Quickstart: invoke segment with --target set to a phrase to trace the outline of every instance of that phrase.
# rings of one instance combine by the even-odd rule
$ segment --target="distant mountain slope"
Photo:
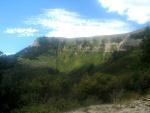
[[[30,54],[31,50],[33,55],[31,57],[37,56],[44,53],[48,53],[51,50],[58,51],[56,52],[62,53],[60,52],[75,51],[77,55],[78,51],[83,52],[98,52],[107,53],[115,51],[115,50],[120,51],[124,51],[131,48],[139,45],[144,35],[143,29],[141,29],[136,31],[128,33],[115,35],[108,35],[91,37],[83,38],[76,38],[70,39],[58,37],[40,37],[35,40],[33,44],[30,45],[30,46],[19,52],[16,54],[26,57],[30,57],[26,54]]]
[[[103,66],[103,65],[110,57],[113,51],[119,51],[124,55],[129,53],[125,51],[130,51],[135,47],[139,45],[144,35],[144,31],[145,30],[142,29],[128,33],[115,35],[109,35],[90,37],[84,38],[86,37],[80,38],[76,38],[70,39],[58,37],[40,37],[35,40],[33,44],[32,44],[28,47],[22,50],[16,54],[21,62],[24,64],[35,67],[39,65],[42,66],[46,67],[47,69],[50,68],[52,73],[56,72],[58,74],[73,74],[77,76],[79,76],[87,72],[92,72],[95,70],[99,70],[98,66],[99,67]],[[101,70],[101,71],[110,70],[111,66],[115,66],[111,64],[111,65],[104,69],[105,65]]]

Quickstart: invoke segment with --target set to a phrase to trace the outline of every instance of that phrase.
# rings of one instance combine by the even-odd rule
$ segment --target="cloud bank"
[[[124,33],[130,31],[130,25],[122,21],[118,20],[112,20],[114,19],[107,20],[93,19],[89,19],[74,12],[70,12],[62,9],[44,9],[42,14],[33,17],[26,21],[24,22],[27,24],[35,26],[37,29],[38,27],[39,35],[40,35],[52,37],[65,37],[69,38],[78,37],[86,37],[98,35],[104,35],[113,34]]]
[[[8,28],[3,32],[11,34],[18,34],[19,37],[26,36],[34,36],[34,33],[38,31],[38,30],[31,28]]]
[[[99,0],[100,4],[101,2],[102,7],[107,8],[107,11],[110,12],[116,12],[120,15],[124,15],[127,16],[127,19],[133,21],[137,22],[138,24],[142,24],[146,23],[150,21],[150,0]]]

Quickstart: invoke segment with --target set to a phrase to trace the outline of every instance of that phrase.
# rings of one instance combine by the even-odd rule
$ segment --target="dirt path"
[[[150,98],[145,98],[147,99],[142,99],[130,102],[131,103],[121,104],[112,104],[108,105],[110,104],[102,105],[94,105],[87,107],[79,109],[75,111],[65,112],[68,113],[150,113]]]

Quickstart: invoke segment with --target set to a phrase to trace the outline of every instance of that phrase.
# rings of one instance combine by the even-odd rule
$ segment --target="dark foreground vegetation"
[[[126,99],[137,98],[141,95],[148,95],[150,88],[150,31],[148,27],[147,27],[142,36],[143,40],[140,46],[131,49],[127,51],[114,51],[114,52],[104,56],[102,53],[81,53],[75,56],[70,52],[60,54],[52,51],[50,56],[45,46],[45,49],[40,48],[38,52],[37,51],[33,57],[33,52],[24,55],[24,57],[18,55],[6,56],[1,52],[0,55],[0,113],[54,113],[66,111],[93,104],[107,103],[125,100]],[[44,51],[44,54],[40,55],[42,51]],[[35,58],[35,57],[39,55],[41,56]],[[55,48],[55,44],[53,47]]]

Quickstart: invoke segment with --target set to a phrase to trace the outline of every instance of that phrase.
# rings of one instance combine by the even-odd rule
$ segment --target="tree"
[[[146,27],[144,32],[144,36],[142,40],[142,42],[140,46],[141,50],[141,56],[140,57],[142,62],[143,62],[149,66],[150,66],[150,27]]]
[[[0,51],[0,56],[3,55],[3,52]]]
[[[0,51],[0,84],[1,86],[2,78],[2,58],[3,52]]]

